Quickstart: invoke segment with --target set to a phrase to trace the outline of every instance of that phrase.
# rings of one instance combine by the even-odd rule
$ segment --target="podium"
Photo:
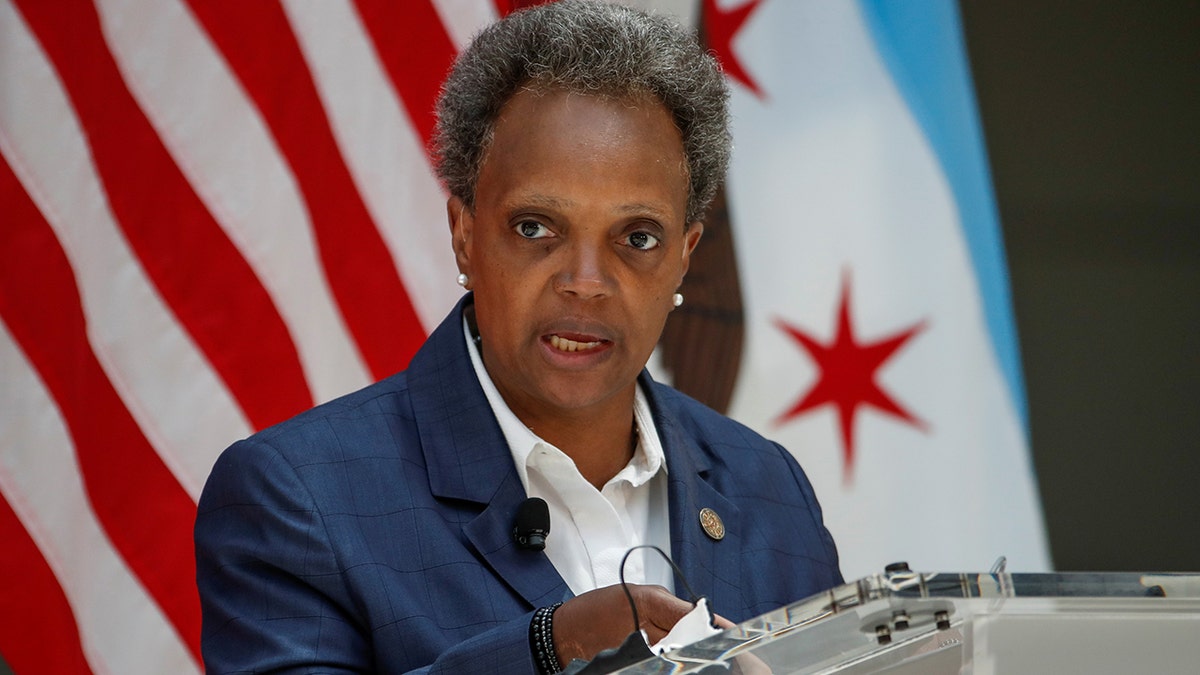
[[[1031,574],[987,573],[915,573],[905,568],[863,578],[758,617],[718,635],[618,671],[627,675],[704,673],[851,674],[886,673],[890,675],[928,674],[1149,673],[1200,673],[1200,574],[1074,573]]]

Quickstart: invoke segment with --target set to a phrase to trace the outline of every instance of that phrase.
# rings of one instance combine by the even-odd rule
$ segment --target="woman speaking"
[[[655,643],[692,607],[688,586],[727,621],[746,619],[840,583],[837,556],[809,482],[788,451],[650,378],[645,369],[669,313],[686,300],[677,292],[702,233],[704,212],[725,172],[730,150],[725,84],[715,63],[687,32],[663,18],[600,2],[565,0],[510,15],[480,33],[456,62],[439,97],[436,145],[439,173],[448,191],[447,214],[464,297],[428,339],[407,370],[238,442],[224,452],[204,489],[195,526],[207,672],[549,673],[621,643],[634,629],[620,575],[626,580],[648,642]],[[545,500],[549,519],[537,525],[545,547],[524,537],[518,515],[529,498]],[[647,543],[669,553],[681,575],[650,549],[627,550]]]

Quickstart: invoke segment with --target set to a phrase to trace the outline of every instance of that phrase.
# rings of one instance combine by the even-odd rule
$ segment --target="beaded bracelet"
[[[553,614],[563,602],[559,602],[551,606],[539,608],[534,613],[530,625],[530,645],[538,671],[542,675],[556,675],[561,669],[554,646],[552,630]]]

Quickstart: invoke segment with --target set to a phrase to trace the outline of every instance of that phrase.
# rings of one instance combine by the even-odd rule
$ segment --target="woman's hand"
[[[559,661],[564,666],[573,659],[591,660],[601,650],[618,647],[634,630],[633,618],[628,599],[620,585],[613,585],[585,593],[566,602],[555,612],[553,622],[553,638]],[[653,645],[662,639],[681,618],[693,609],[693,604],[676,597],[662,586],[627,584],[636,605],[640,628],[645,631],[649,644]],[[716,617],[716,625],[722,629],[733,627],[732,623],[721,617]]]
[[[633,618],[628,598],[620,585],[613,585],[585,593],[564,603],[554,614],[553,627],[554,644],[561,664],[565,665],[573,659],[591,660],[601,650],[618,647],[634,630]],[[646,632],[649,643],[653,644],[665,636],[676,622],[692,609],[691,604],[674,596],[662,586],[627,584],[638,611],[639,627]]]

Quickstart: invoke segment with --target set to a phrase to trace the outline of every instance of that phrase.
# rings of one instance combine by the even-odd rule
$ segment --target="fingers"
[[[733,662],[733,671],[734,675],[772,675],[773,672],[766,663],[753,654],[746,653],[735,656]]]
[[[691,604],[674,596],[662,586],[630,586],[630,591],[638,610],[641,629],[645,630],[652,644],[669,632],[676,622],[692,609]]]
[[[553,615],[553,638],[560,662],[565,665],[575,658],[590,660],[601,650],[616,647],[635,629],[628,599],[620,585],[614,585],[585,593],[564,603]],[[664,637],[679,619],[692,609],[692,604],[675,597],[663,587],[629,584],[629,591],[636,605],[641,629],[646,631],[651,645]]]

